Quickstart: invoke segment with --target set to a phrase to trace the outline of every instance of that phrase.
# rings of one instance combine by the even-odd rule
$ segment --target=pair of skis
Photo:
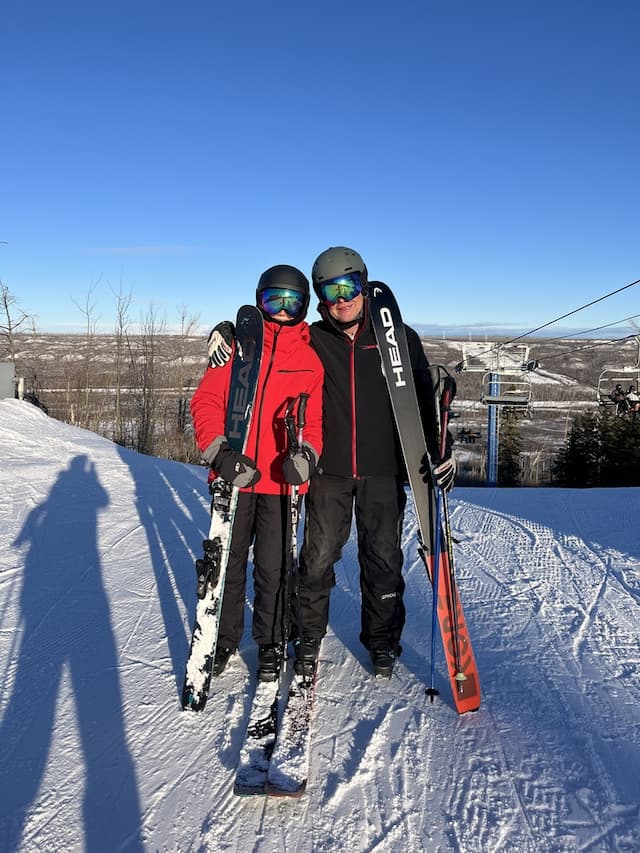
[[[242,796],[263,795],[283,797],[300,797],[305,793],[309,768],[311,737],[311,719],[315,695],[315,679],[310,680],[294,672],[287,688],[284,707],[280,716],[281,692],[281,683],[288,680],[287,666],[277,682],[258,682],[252,703],[246,735],[241,750],[234,786],[234,793]]]
[[[286,582],[281,672],[277,682],[258,682],[251,709],[245,738],[242,747],[233,791],[239,795],[301,796],[305,792],[309,766],[311,719],[315,690],[315,674],[311,680],[293,671],[286,694],[285,704],[279,723],[280,685],[287,680],[287,640],[290,633],[291,599],[296,601],[298,630],[303,629],[299,604],[297,531],[299,516],[299,489],[294,484],[291,488],[290,507],[290,558]],[[290,453],[295,454],[302,445],[306,405],[309,394],[303,393],[289,402],[285,415],[285,423]]]
[[[378,345],[415,506],[421,541],[420,553],[434,592],[433,614],[439,625],[455,707],[459,714],[477,710],[480,704],[480,682],[470,639],[456,584],[447,498],[436,486],[421,419],[404,324],[395,298],[386,283],[369,282],[369,299],[372,322]],[[441,422],[441,439],[445,438],[451,388],[446,382],[441,407],[444,418]],[[433,686],[433,666],[431,684],[426,693],[432,698],[438,693]],[[432,629],[432,663],[434,659],[435,625]]]

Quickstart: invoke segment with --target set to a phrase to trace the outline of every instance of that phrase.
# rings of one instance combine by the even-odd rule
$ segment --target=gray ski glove
[[[235,328],[234,324],[228,321],[222,321],[214,327],[209,336],[207,344],[209,363],[210,367],[221,367],[231,358],[232,346],[235,336]]]
[[[291,485],[299,486],[308,481],[314,473],[317,462],[317,454],[313,447],[309,444],[303,442],[299,450],[296,452],[287,456],[283,461],[282,470],[285,481]]]
[[[253,487],[259,480],[262,473],[257,469],[256,464],[250,457],[232,449],[228,442],[224,440],[211,466],[224,480],[239,488]]]

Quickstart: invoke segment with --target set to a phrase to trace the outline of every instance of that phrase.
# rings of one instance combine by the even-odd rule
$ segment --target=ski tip
[[[267,796],[272,797],[297,799],[302,797],[306,791],[306,781],[296,788],[292,789],[288,789],[280,788],[274,785],[267,783],[266,790],[265,792]]]
[[[207,696],[202,697],[195,694],[190,693],[183,695],[182,701],[182,709],[187,711],[198,712],[203,710],[207,701]]]
[[[235,783],[233,790],[234,795],[244,797],[252,797],[263,796],[267,793],[264,785],[248,786]]]

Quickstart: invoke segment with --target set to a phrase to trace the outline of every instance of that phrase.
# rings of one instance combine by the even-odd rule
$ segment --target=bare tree
[[[88,290],[83,304],[71,299],[84,317],[85,326],[84,339],[80,354],[81,360],[81,367],[77,377],[76,385],[77,405],[70,399],[70,406],[71,422],[87,428],[95,428],[99,419],[99,415],[96,411],[96,399],[92,391],[96,386],[94,372],[96,349],[96,327],[97,319],[96,315],[95,292],[99,282],[92,282]]]
[[[190,429],[189,402],[191,391],[196,382],[193,365],[189,365],[188,354],[190,349],[189,341],[197,335],[199,327],[199,315],[190,312],[185,304],[178,307],[180,327],[177,343],[176,360],[176,380],[179,391],[177,403],[177,412],[172,408],[170,416],[174,414],[176,418],[173,423],[165,424],[164,434],[168,442],[166,453],[168,457],[183,461],[193,462],[199,458],[192,433]]]
[[[15,363],[16,357],[16,336],[22,327],[27,325],[34,318],[19,307],[16,298],[5,284],[0,281],[0,337],[4,339],[5,348],[9,359]]]
[[[137,396],[137,403],[134,415],[134,447],[138,452],[153,455],[154,451],[157,413],[159,397],[158,391],[161,368],[157,354],[159,336],[165,333],[166,322],[160,319],[154,304],[151,302],[146,316],[141,323],[140,335],[135,339],[129,338],[130,363],[132,368]]]
[[[132,300],[132,292],[123,293],[121,285],[117,293],[114,293],[116,304],[115,350],[114,359],[114,381],[115,409],[113,429],[113,439],[117,444],[125,445],[131,441],[130,430],[125,427],[125,414],[123,404],[123,385],[127,360],[130,321],[129,312]]]

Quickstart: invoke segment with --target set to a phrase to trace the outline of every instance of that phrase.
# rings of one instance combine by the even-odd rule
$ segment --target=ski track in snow
[[[640,851],[640,546],[637,535],[640,489],[598,491],[458,489],[451,500],[457,578],[480,673],[483,696],[480,711],[459,718],[453,709],[439,637],[436,661],[437,700],[430,702],[424,692],[429,679],[431,592],[417,548],[415,515],[409,500],[403,532],[407,617],[402,656],[391,681],[375,681],[359,639],[360,599],[355,531],[337,564],[329,631],[321,649],[308,792],[301,800],[238,798],[231,790],[255,681],[256,651],[250,636],[250,588],[243,642],[223,675],[213,681],[210,700],[203,714],[182,713],[179,699],[195,604],[194,560],[207,529],[207,501],[203,470],[130,454],[92,434],[52,421],[26,404],[0,400],[0,671],[4,677],[0,708],[0,851],[135,850],[160,851],[466,851]]]

